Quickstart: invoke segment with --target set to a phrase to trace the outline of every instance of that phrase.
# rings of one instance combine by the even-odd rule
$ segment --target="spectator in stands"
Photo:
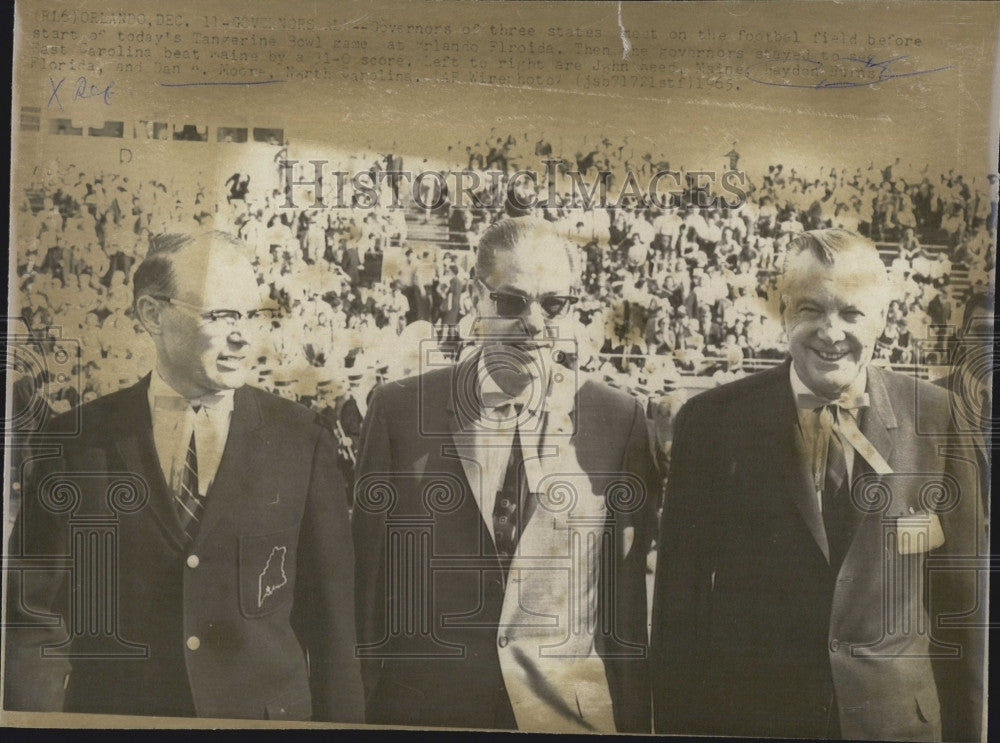
[[[643,310],[652,302],[662,310],[654,324],[644,314],[636,338],[626,345],[672,354],[679,347],[689,373],[711,373],[712,365],[692,366],[691,359],[705,356],[706,348],[691,349],[691,330],[675,321],[674,309],[683,305],[705,343],[732,332],[754,360],[774,357],[779,333],[767,314],[774,269],[791,233],[780,229],[822,218],[851,229],[860,224],[871,230],[878,199],[902,247],[889,269],[903,302],[894,355],[907,359],[906,338],[925,339],[929,307],[936,320],[950,311],[948,275],[956,287],[989,285],[994,268],[994,245],[986,226],[989,199],[953,173],[904,181],[899,164],[892,168],[891,187],[883,185],[882,169],[823,168],[799,172],[775,164],[760,182],[748,182],[749,201],[736,210],[616,208],[583,210],[579,195],[561,190],[543,212],[577,241],[585,258],[585,287],[598,306],[623,301],[615,282],[635,287],[641,278],[645,299],[628,301]],[[139,349],[113,350],[117,328],[132,321],[116,310],[136,260],[143,256],[149,233],[167,224],[196,224],[198,219],[233,225],[254,248],[259,279],[296,327],[319,299],[333,328],[352,326],[352,332],[333,339],[334,353],[305,355],[295,349],[307,336],[274,339],[284,350],[270,353],[271,364],[338,362],[358,346],[358,328],[403,327],[421,317],[440,324],[456,311],[450,262],[408,239],[404,209],[312,211],[308,202],[286,210],[281,189],[226,200],[225,196],[251,173],[243,172],[213,203],[194,177],[189,187],[70,167],[49,167],[16,208],[18,301],[34,321],[79,329],[89,322],[73,308],[93,308],[106,344],[84,348],[85,362],[93,362],[108,381],[120,373],[106,364],[112,354],[131,364]],[[440,224],[440,240],[475,251],[479,235],[503,209],[454,209],[462,223]],[[663,154],[630,155],[627,148],[602,136],[598,145],[580,153],[593,153],[591,168],[607,166],[621,173],[626,161],[649,168],[667,161]],[[486,140],[511,163],[530,168],[534,139],[502,136],[495,131]],[[382,278],[365,272],[366,254],[371,267],[394,244],[404,250],[400,270]],[[613,348],[624,348],[624,338],[586,316],[586,333],[601,333],[596,351],[611,338]],[[337,168],[370,170],[383,158],[363,153]],[[500,204],[510,182],[502,180],[479,189]],[[468,284],[460,289],[457,314],[460,322],[471,297]],[[481,159],[482,144],[454,148]],[[935,245],[950,241],[955,238],[953,251],[943,256]],[[358,290],[363,282],[373,289],[364,299]],[[552,144],[554,159],[569,159]],[[310,176],[300,162],[296,178]],[[916,224],[907,224],[908,201]],[[389,184],[382,204],[391,203]]]

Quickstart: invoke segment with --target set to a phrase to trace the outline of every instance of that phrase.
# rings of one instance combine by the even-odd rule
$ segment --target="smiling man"
[[[869,365],[890,301],[886,272],[874,245],[855,233],[834,229],[801,233],[789,245],[781,283],[781,312],[791,358],[782,365],[692,398],[677,415],[657,567],[652,632],[655,725],[658,732],[747,736],[900,740],[978,740],[982,714],[986,592],[982,556],[987,555],[974,442],[952,430],[949,393],[924,382]]]
[[[8,591],[7,707],[13,709],[222,718],[315,719],[357,723],[363,717],[359,665],[354,657],[353,554],[345,499],[332,434],[305,408],[244,384],[250,335],[263,326],[261,298],[245,245],[225,233],[157,235],[134,277],[134,312],[156,348],[156,368],[138,384],[85,405],[76,415],[56,417],[46,430],[47,459],[40,459],[24,493],[24,504],[10,549],[28,570],[10,573],[15,590]],[[81,546],[79,534],[96,519],[110,527],[110,557],[97,543]],[[70,570],[40,570],[41,563],[70,554]]]
[[[658,490],[643,411],[634,399],[593,382],[579,382],[570,364],[574,349],[563,322],[575,297],[578,275],[573,249],[547,222],[519,216],[494,223],[482,236],[477,254],[475,304],[479,351],[455,365],[447,364],[375,390],[363,430],[352,524],[357,552],[357,618],[368,723],[555,732],[649,731],[650,718],[646,652],[645,560],[655,523]]]

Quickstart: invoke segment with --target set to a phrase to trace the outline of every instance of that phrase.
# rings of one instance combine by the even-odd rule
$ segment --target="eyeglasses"
[[[505,318],[513,318],[522,316],[529,310],[531,302],[536,300],[549,319],[554,319],[564,316],[571,305],[579,301],[579,297],[571,295],[548,294],[536,297],[499,291],[493,289],[479,278],[480,283],[488,290],[490,299],[494,302],[499,316]]]
[[[207,323],[234,326],[244,320],[266,322],[275,319],[278,315],[277,309],[265,308],[249,311],[245,314],[239,311],[226,309],[206,310],[197,306],[172,297],[168,297],[160,295],[150,295],[155,299],[188,311],[196,315]]]

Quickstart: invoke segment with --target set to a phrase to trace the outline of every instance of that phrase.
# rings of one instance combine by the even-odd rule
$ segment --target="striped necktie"
[[[198,470],[195,432],[192,430],[183,470],[175,497],[175,504],[182,527],[190,542],[194,539],[204,508],[204,500],[199,493]]]

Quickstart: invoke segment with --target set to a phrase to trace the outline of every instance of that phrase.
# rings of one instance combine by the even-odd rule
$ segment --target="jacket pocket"
[[[239,567],[239,600],[241,613],[248,618],[266,616],[288,605],[293,600],[298,526],[269,534],[254,536],[240,536],[238,553]]]
[[[273,720],[309,720],[312,715],[311,691],[307,687],[289,691],[274,698],[265,703],[265,709],[266,719]]]

